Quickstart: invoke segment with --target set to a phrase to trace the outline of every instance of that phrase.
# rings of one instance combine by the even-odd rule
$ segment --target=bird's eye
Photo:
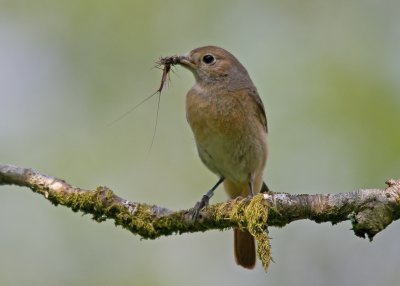
[[[214,56],[209,54],[207,54],[203,56],[202,60],[204,63],[209,65],[214,63],[216,60]]]

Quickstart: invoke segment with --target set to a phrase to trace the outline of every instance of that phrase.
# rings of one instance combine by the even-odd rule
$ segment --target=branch
[[[334,224],[344,221],[350,220],[356,235],[362,237],[368,236],[370,240],[392,222],[400,218],[400,180],[387,180],[387,189],[364,189],[346,193],[309,195],[305,194],[299,195],[269,192],[257,195],[251,200],[239,198],[222,203],[210,205],[201,211],[199,219],[194,222],[191,218],[190,210],[173,211],[159,206],[129,201],[116,195],[108,187],[99,187],[95,190],[87,190],[74,187],[62,180],[29,169],[0,164],[0,185],[15,185],[27,187],[37,193],[41,194],[55,205],[63,205],[75,211],[92,214],[94,219],[99,222],[112,218],[116,224],[146,239],[152,239],[162,236],[192,232],[202,232],[213,229],[240,228],[247,228],[255,237],[258,243],[258,253],[263,262],[264,268],[268,267],[270,250],[267,232],[267,226],[277,226],[282,227],[291,222],[302,219],[309,219],[318,223],[327,222]]]

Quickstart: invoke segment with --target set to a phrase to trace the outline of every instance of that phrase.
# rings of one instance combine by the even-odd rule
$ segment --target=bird
[[[192,130],[200,159],[208,169],[220,178],[217,182],[202,198],[194,207],[193,219],[197,219],[201,209],[207,205],[215,189],[221,184],[230,198],[243,197],[251,198],[255,194],[259,193],[264,186],[268,189],[263,181],[263,175],[268,155],[267,138],[268,129],[265,108],[256,88],[245,68],[234,55],[222,48],[215,46],[204,46],[192,50],[183,56],[178,56],[177,63],[192,72],[196,82],[186,94],[186,118]],[[254,268],[256,261],[255,241],[249,231],[234,228],[234,251],[236,263],[241,266],[248,269]]]

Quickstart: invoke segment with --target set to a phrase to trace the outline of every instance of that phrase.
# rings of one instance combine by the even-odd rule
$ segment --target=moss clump
[[[269,211],[269,207],[268,203],[264,199],[262,195],[256,195],[250,202],[247,198],[236,201],[236,205],[233,206],[231,212],[231,219],[237,224],[240,229],[247,229],[254,237],[257,242],[257,254],[262,263],[263,266],[266,272],[271,260],[271,249],[268,236],[267,225]]]
[[[269,211],[269,205],[264,199],[262,195],[256,195],[251,201],[245,210],[245,214],[248,225],[248,229],[250,233],[254,236],[257,242],[257,254],[262,263],[265,271],[267,271],[269,264],[271,260],[271,249],[268,235],[267,226],[268,217]]]

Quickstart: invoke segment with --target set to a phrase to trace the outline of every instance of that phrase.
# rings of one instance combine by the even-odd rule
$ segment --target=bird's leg
[[[253,187],[253,179],[250,179],[249,184],[249,190],[250,194],[249,195],[250,198],[253,198],[254,194]]]
[[[224,178],[222,176],[218,181],[207,193],[203,195],[202,199],[198,202],[197,202],[192,211],[192,220],[195,221],[198,217],[200,210],[202,209],[209,204],[209,202],[210,198],[214,195],[214,191],[224,180]]]
[[[252,199],[254,197],[254,193],[253,178],[250,178],[249,183],[248,181],[249,187],[249,194],[245,199],[248,204]]]

